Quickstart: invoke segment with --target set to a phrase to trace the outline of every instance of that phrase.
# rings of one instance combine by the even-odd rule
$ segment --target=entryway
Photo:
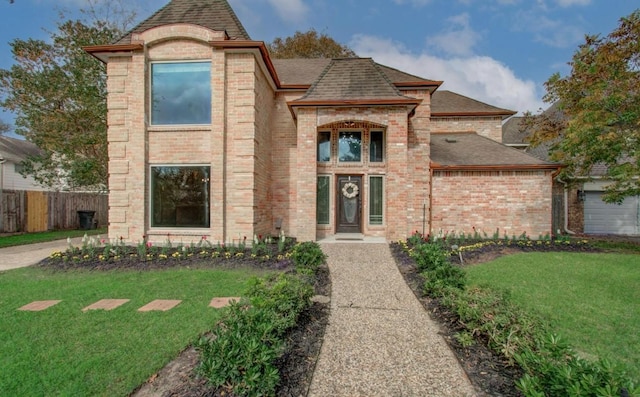
[[[362,213],[362,177],[359,175],[339,175],[337,178],[336,201],[337,212],[336,229],[336,233],[361,233],[362,229],[361,225]]]

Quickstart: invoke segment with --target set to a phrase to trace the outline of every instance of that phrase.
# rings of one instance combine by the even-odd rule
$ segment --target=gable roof
[[[25,140],[1,136],[0,137],[0,156],[6,160],[16,163],[19,163],[25,160],[30,156],[34,156],[40,154],[40,149],[34,144]]]
[[[332,59],[314,83],[301,98],[291,102],[292,105],[309,104],[349,104],[353,103],[382,104],[419,104],[420,100],[402,95],[376,63],[370,58],[342,58],[340,59]]]
[[[506,146],[491,139],[481,136],[474,132],[457,132],[453,133],[431,133],[431,166],[435,169],[557,169],[559,164],[542,160],[510,147]]]
[[[454,116],[501,116],[505,118],[513,115],[518,112],[510,110],[499,108],[456,93],[445,90],[440,90],[432,93],[431,104],[431,114],[433,117]]]
[[[158,26],[179,23],[188,23],[202,26],[217,31],[226,31],[228,36],[232,39],[247,40],[251,40],[247,32],[226,0],[173,0],[140,23],[114,44],[122,45],[131,44],[131,39],[132,33],[140,33]]]

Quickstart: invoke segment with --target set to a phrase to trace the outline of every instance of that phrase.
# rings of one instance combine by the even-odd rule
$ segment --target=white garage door
[[[591,192],[587,191],[584,204],[584,231],[588,234],[611,234],[634,235],[640,234],[639,204],[639,197],[627,197],[621,205],[602,202],[602,192]]]

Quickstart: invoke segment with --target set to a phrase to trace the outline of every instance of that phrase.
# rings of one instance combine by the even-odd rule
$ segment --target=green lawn
[[[238,296],[243,292],[250,277],[261,274],[249,270],[176,269],[140,272],[136,271],[92,272],[85,271],[53,272],[37,268],[23,268],[0,273],[0,394],[19,396],[52,395],[69,396],[119,396],[126,395],[172,359],[200,334],[212,328],[220,312],[207,306],[210,301],[215,296]],[[155,299],[179,299],[184,301],[172,310],[165,312],[137,312],[138,308]],[[103,298],[132,299],[128,303],[111,311],[96,310],[83,313],[81,309]],[[63,300],[59,304],[40,312],[27,312],[15,310],[33,300]]]
[[[73,238],[76,237],[81,237],[86,235],[106,234],[107,230],[105,227],[100,229],[82,230],[68,230],[52,231],[33,233],[28,233],[5,236],[0,237],[0,248],[21,245],[44,242],[66,239],[69,237]]]
[[[633,378],[640,379],[640,272],[640,255],[553,252],[549,253],[526,253],[502,257],[492,262],[468,268],[467,272],[470,284],[510,290],[513,301],[550,319],[555,329],[583,356],[590,359],[605,358],[625,366]]]

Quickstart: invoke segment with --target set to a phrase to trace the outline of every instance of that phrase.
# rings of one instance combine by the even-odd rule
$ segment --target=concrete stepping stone
[[[42,301],[34,301],[30,303],[19,308],[18,310],[25,311],[40,311],[44,310],[61,302],[61,300],[46,300]]]
[[[83,313],[89,310],[106,310],[108,311],[116,308],[128,302],[130,299],[102,299],[82,309]]]
[[[229,305],[233,302],[237,302],[241,299],[238,297],[217,297],[212,299],[209,305],[209,307],[216,308],[222,308]]]
[[[151,302],[138,309],[138,311],[142,312],[153,311],[168,311],[176,306],[181,303],[181,300],[155,300]]]

